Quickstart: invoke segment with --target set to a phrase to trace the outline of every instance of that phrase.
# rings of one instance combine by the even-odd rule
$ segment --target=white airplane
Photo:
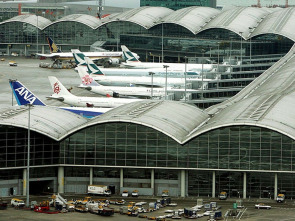
[[[70,52],[62,52],[59,48],[50,37],[47,37],[47,39],[51,53],[49,54],[43,54],[37,53],[38,56],[49,58],[53,59],[56,63],[56,61],[68,60],[72,61],[74,58],[73,59],[73,54]],[[110,51],[107,51],[103,52],[83,52],[86,56],[94,60],[98,60],[103,59],[109,63],[110,64],[119,64],[122,58],[123,53],[121,51],[115,52]],[[134,57],[138,57],[138,55],[134,53]],[[127,48],[126,46],[122,48]],[[127,50],[129,49],[124,49]]]
[[[85,60],[88,67],[88,72],[92,78],[100,84],[106,86],[133,86],[154,87],[152,88],[161,87],[170,87],[184,87],[185,82],[185,78],[183,77],[172,77],[154,76],[108,76],[103,73],[99,67],[94,64],[95,68],[90,68],[89,65],[90,59],[85,58]],[[191,77],[187,77],[186,80],[187,82],[194,81],[201,81],[201,78]],[[208,82],[208,79],[204,79],[207,80]],[[167,80],[167,85],[166,83]]]
[[[161,97],[165,96],[165,89],[163,88],[137,87],[130,87],[124,86],[126,87],[118,86],[104,86],[99,84],[95,81],[93,79],[87,72],[85,68],[81,66],[77,66],[77,70],[81,79],[82,83],[79,87],[101,95],[104,95],[112,97],[130,96],[141,97]],[[171,88],[168,89],[171,90]]]
[[[165,77],[166,75],[166,71],[163,66],[161,68],[147,69],[135,69],[113,68],[97,68],[96,64],[90,59],[82,53],[80,51],[73,49],[72,52],[77,65],[78,66],[86,66],[88,69],[88,73],[92,72],[92,74],[103,75],[100,73],[103,73],[108,76],[150,76],[152,72],[156,78],[156,76],[161,77]],[[171,71],[167,71],[167,77],[184,77],[185,73],[186,72],[180,71],[175,71],[169,70]],[[200,73],[193,71],[187,71],[187,77],[200,77]],[[74,69],[77,70],[77,68]]]
[[[203,69],[203,72],[209,72],[214,70],[215,66],[214,64],[192,64],[190,63],[185,65],[185,63],[160,63],[146,62],[142,62],[136,57],[134,55],[127,47],[121,47],[122,49],[123,54],[123,58],[126,62],[121,62],[121,67],[128,68],[133,69],[131,68],[141,69],[162,68],[164,67],[162,66],[167,66],[167,71],[171,71],[186,72],[184,71],[190,72],[194,72],[201,73]],[[165,70],[166,72],[166,67]]]
[[[136,99],[118,98],[114,98],[92,97],[79,97],[72,94],[66,89],[56,77],[50,76],[48,77],[54,93],[49,97],[47,98],[54,99],[55,99],[67,104],[74,106],[81,107],[115,107],[126,104],[131,102],[142,101],[142,99]]]
[[[28,104],[35,105],[45,106],[47,105],[43,102],[35,95],[20,82],[16,80],[8,80],[18,105],[24,105]],[[63,109],[77,114],[87,118],[90,118],[98,116],[112,109],[113,108],[97,108],[77,107],[55,107],[58,108]]]

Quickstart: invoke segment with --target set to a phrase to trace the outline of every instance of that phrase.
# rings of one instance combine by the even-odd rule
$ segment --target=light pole
[[[38,15],[36,15],[37,17],[37,52],[38,54],[38,50],[39,42],[38,40],[39,36],[38,38],[39,33],[38,20]]]
[[[251,36],[250,38],[250,66],[252,62],[252,47]],[[249,27],[250,33],[251,35],[253,27]]]
[[[156,73],[152,72],[149,72],[149,74],[151,77],[151,99],[153,99],[153,75]]]
[[[162,64],[164,59],[163,46],[164,43],[163,38],[163,33],[164,35],[163,26],[163,22],[162,25]]]
[[[27,171],[26,188],[26,206],[28,207],[30,206],[29,201],[29,190],[30,174],[29,172],[30,168],[30,109],[32,105],[30,103],[25,106],[28,106],[28,144],[27,161]]]
[[[242,71],[242,46],[243,40],[242,42],[243,38],[242,36],[243,32],[239,32],[239,33],[241,37],[241,42],[240,55],[240,71]]]
[[[231,58],[232,44],[232,37],[230,37],[230,52],[229,56],[230,70],[231,68]]]
[[[167,100],[167,68],[170,66],[166,65],[164,65],[162,66],[166,69],[165,82],[165,100]]]
[[[185,57],[185,74],[184,72],[185,76],[185,103],[187,100],[187,58],[185,55],[184,59]]]
[[[220,79],[219,70],[219,56],[220,56],[219,52],[219,48],[220,42],[218,42],[218,55],[217,68],[217,81],[218,79],[217,84],[217,90],[219,87],[219,77]]]
[[[202,64],[201,79],[202,82],[201,87],[201,99],[203,99],[203,75],[204,61],[204,54],[205,50],[204,49],[200,50],[202,51]]]

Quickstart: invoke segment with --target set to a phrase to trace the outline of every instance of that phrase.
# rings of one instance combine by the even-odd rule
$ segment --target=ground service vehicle
[[[88,185],[88,194],[90,195],[94,195],[109,196],[111,195],[111,191],[109,190],[107,186],[103,185]]]
[[[132,197],[138,197],[139,196],[138,191],[139,190],[134,190],[132,193]]]
[[[219,195],[219,199],[222,200],[223,200],[227,199],[227,195],[228,196],[226,192],[221,192]]]
[[[128,190],[124,190],[122,193],[122,197],[128,197],[129,195]]]
[[[285,200],[285,194],[278,194],[277,198],[276,199],[276,200],[279,204],[279,202],[284,202]]]
[[[267,205],[263,203],[258,203],[260,204],[256,204],[255,207],[257,209],[271,209],[271,206]]]
[[[12,198],[14,199],[11,199],[11,205],[14,207],[24,207],[25,205],[24,201],[16,198]]]

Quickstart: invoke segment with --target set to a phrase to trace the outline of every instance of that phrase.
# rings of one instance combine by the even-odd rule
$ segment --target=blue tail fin
[[[51,53],[61,53],[62,52],[59,48],[50,37],[47,37],[48,45],[49,43],[49,48]]]
[[[25,105],[31,103],[29,104],[35,105],[39,105],[46,106],[42,101],[29,90],[20,82],[16,80],[11,80],[10,78],[9,83],[10,85],[18,105]]]

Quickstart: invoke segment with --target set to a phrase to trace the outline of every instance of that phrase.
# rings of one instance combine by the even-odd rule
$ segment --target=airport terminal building
[[[140,195],[161,195],[163,190],[169,190],[170,196],[209,196],[216,197],[220,191],[227,191],[231,197],[256,197],[273,198],[280,192],[284,192],[288,198],[295,197],[294,178],[295,138],[293,102],[295,96],[293,87],[295,79],[293,66],[295,49],[293,47],[288,54],[249,85],[237,95],[222,103],[203,110],[188,104],[170,101],[160,101],[150,100],[132,103],[119,107],[100,116],[89,120],[69,112],[48,107],[16,107],[0,111],[1,134],[0,143],[0,177],[1,196],[25,194],[26,174],[26,160],[28,145],[28,131],[30,127],[30,193],[50,192],[69,193],[86,193],[88,184],[103,184],[114,187],[116,193],[137,189]]]

